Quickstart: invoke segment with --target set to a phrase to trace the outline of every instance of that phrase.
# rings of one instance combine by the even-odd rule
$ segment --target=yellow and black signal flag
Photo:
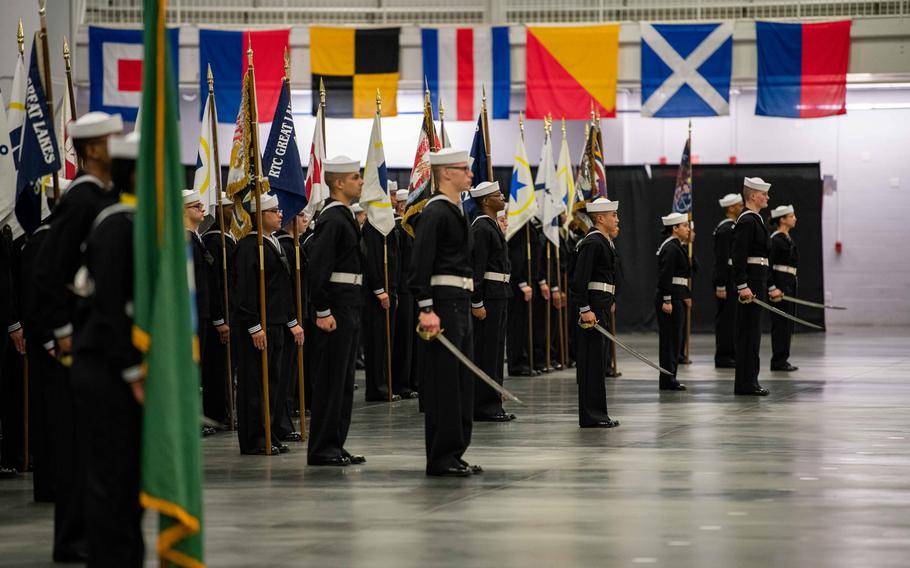
[[[383,97],[382,116],[397,116],[397,89],[399,78],[400,28],[371,28],[367,29],[322,27],[310,27],[310,41],[313,99],[312,113],[315,117],[319,101],[320,78],[324,83],[326,91],[325,116],[337,118],[372,118],[376,113],[375,96],[378,89]]]

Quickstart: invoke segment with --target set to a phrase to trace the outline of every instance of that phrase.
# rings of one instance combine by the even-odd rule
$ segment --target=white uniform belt
[[[615,294],[615,285],[607,283],[601,282],[588,282],[587,289],[606,293]]]
[[[784,265],[773,265],[772,268],[774,271],[783,272],[791,274],[795,276],[797,275],[797,268],[792,266]]]
[[[501,273],[497,272],[485,272],[483,276],[483,280],[489,280],[497,282],[506,283],[510,282],[510,274]]]
[[[474,288],[473,279],[471,278],[453,275],[432,275],[430,282],[431,286],[447,286],[459,288],[473,292]]]
[[[767,258],[763,257],[747,257],[747,264],[759,265],[764,266],[769,266],[769,262]]]
[[[732,259],[728,259],[727,262],[728,265],[731,266],[732,266],[733,262],[732,263]]]
[[[337,284],[362,285],[363,278],[362,274],[339,272],[332,272],[329,281]]]
[[[673,277],[672,280],[672,284],[677,285],[688,286],[688,279],[683,277]]]

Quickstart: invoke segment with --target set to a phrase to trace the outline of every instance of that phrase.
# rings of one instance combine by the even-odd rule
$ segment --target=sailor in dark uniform
[[[759,178],[748,178],[744,179],[743,195],[745,208],[738,218],[733,230],[733,239],[730,253],[733,279],[740,303],[736,312],[736,364],[734,393],[740,395],[766,396],[771,392],[759,385],[758,378],[760,367],[760,348],[762,329],[762,308],[749,302],[754,297],[763,300],[767,299],[767,283],[769,264],[769,232],[759,213],[767,206],[770,184]],[[774,298],[782,294],[778,289],[769,294]]]
[[[282,216],[276,196],[264,193],[259,199],[262,210],[263,252],[266,302],[265,329],[261,326],[259,279],[260,261],[257,232],[256,200],[251,201],[251,215],[255,229],[239,241],[234,257],[233,294],[231,302],[234,342],[238,358],[238,389],[237,393],[238,437],[241,454],[267,454],[265,443],[271,443],[271,454],[288,452],[290,448],[279,441],[278,434],[283,400],[279,401],[284,385],[282,361],[283,350],[294,345],[285,346],[286,330],[290,330],[295,342],[299,344],[303,343],[303,331],[297,321],[293,302],[290,275],[290,263],[273,233],[281,227]],[[265,439],[261,359],[263,350],[267,350],[271,441]]]
[[[506,205],[498,182],[483,182],[469,192],[481,212],[474,220],[471,227],[472,243],[474,286],[471,302],[474,338],[473,345],[475,363],[502,386],[506,336],[508,300],[511,296],[509,254],[504,234],[495,221],[495,217]],[[504,411],[500,394],[485,384],[477,384],[474,393],[474,421],[506,422],[515,419],[515,415]]]
[[[784,296],[797,296],[797,270],[799,257],[797,247],[790,234],[797,221],[793,205],[775,207],[771,212],[771,227],[775,229],[770,238],[770,251],[769,260],[771,267],[769,275],[769,294],[779,290]],[[772,313],[772,357],[770,367],[772,371],[793,372],[799,368],[789,363],[791,340],[794,322]],[[778,301],[777,307],[794,316],[796,304]]]
[[[292,409],[299,406],[295,399],[299,401],[298,355],[299,351],[289,330],[285,333],[285,347],[282,364],[282,392],[278,393],[279,407],[273,410],[279,413],[277,435],[280,440],[299,442],[303,440],[302,433],[294,428]],[[300,211],[280,230],[275,235],[291,267],[289,276],[292,289],[291,299],[293,308],[297,315],[296,264],[299,253],[301,264],[301,288],[300,295],[302,304],[300,313],[305,322],[307,311],[305,302],[306,294],[304,264],[302,251],[298,252],[300,245],[300,241],[295,242],[292,224],[296,224],[298,236],[305,232],[308,222],[306,213]]]
[[[82,264],[81,246],[87,237],[94,221],[102,210],[118,201],[117,189],[112,186],[107,137],[122,132],[122,121],[119,115],[112,116],[102,112],[89,112],[67,126],[81,167],[67,191],[56,206],[43,244],[35,260],[35,289],[43,299],[39,316],[53,332],[56,341],[55,354],[68,364],[71,360],[74,332],[79,333],[81,306],[71,288],[75,274]],[[57,388],[57,415],[59,436],[56,459],[59,474],[55,490],[55,540],[53,557],[57,561],[78,561],[86,556],[84,509],[85,483],[84,457],[87,452],[88,437],[81,430],[72,383],[79,370],[75,365],[70,373],[63,372]]]
[[[416,397],[418,391],[416,378],[412,372],[412,364],[416,319],[414,299],[408,284],[412,255],[413,239],[402,226],[401,222],[408,195],[408,189],[395,190],[396,199],[394,202],[397,240],[399,249],[398,302],[394,325],[392,355],[392,370],[393,380],[409,392],[407,397]],[[393,184],[397,189],[397,183],[389,180],[389,191],[391,196]]]
[[[415,237],[410,284],[419,308],[419,325],[427,334],[435,334],[443,330],[450,342],[467,357],[471,357],[473,349],[471,306],[471,294],[474,284],[471,260],[470,228],[460,205],[460,194],[470,189],[472,176],[468,152],[447,148],[430,154],[435,191],[414,223]],[[468,476],[483,471],[479,466],[471,466],[462,458],[471,441],[473,423],[474,379],[466,368],[436,340],[425,343],[425,372],[421,392],[425,412],[426,474],[430,476]]]
[[[222,305],[213,306],[217,311],[213,317],[211,291],[213,284],[215,268],[213,256],[204,245],[198,231],[206,214],[206,207],[198,190],[186,189],[182,193],[184,209],[184,224],[191,252],[194,279],[197,335],[200,346],[205,346],[209,334],[215,332],[212,325],[212,319],[223,320]],[[217,431],[211,426],[205,424],[202,428],[203,435],[211,435]],[[200,365],[205,366],[205,352],[202,350]]]
[[[611,237],[617,234],[619,226],[618,210],[619,202],[600,197],[587,205],[587,212],[594,225],[584,238],[579,241],[576,247],[576,260],[570,286],[574,304],[577,308],[579,316],[577,323],[570,321],[570,325],[602,323],[607,322],[614,305],[616,252]],[[608,414],[604,376],[604,350],[609,348],[605,337],[592,327],[577,330],[577,357],[576,375],[579,397],[579,426],[583,428],[611,428],[619,426],[619,422],[610,418]]]
[[[405,384],[394,384],[396,377],[389,378],[392,328],[398,304],[398,286],[400,278],[400,264],[398,234],[393,228],[386,236],[367,218],[363,224],[361,233],[364,258],[364,301],[362,338],[364,346],[365,364],[365,401],[388,402],[401,400],[405,394],[410,399],[413,391]],[[389,324],[386,328],[387,317]]]
[[[211,323],[214,329],[207,333],[202,349],[201,373],[203,389],[203,411],[205,416],[223,425],[227,429],[231,428],[228,418],[228,408],[230,404],[228,385],[233,389],[233,369],[227,370],[227,351],[230,332],[226,316],[230,300],[230,291],[225,298],[225,271],[229,275],[232,269],[233,253],[237,245],[237,240],[229,229],[233,213],[233,202],[230,198],[222,197],[219,207],[215,212],[215,222],[201,237],[203,244],[214,260],[212,284],[210,292],[211,310],[213,314],[218,314],[220,309],[221,317],[213,316]],[[227,229],[222,232],[221,223],[222,215]],[[224,239],[224,246],[222,246],[222,234]],[[232,358],[232,365],[237,363]]]
[[[132,134],[125,137],[112,138],[109,145],[114,183],[121,195],[120,201],[103,209],[94,220],[84,246],[84,264],[75,281],[77,293],[84,297],[85,316],[74,340],[75,361],[73,371],[74,389],[80,402],[80,420],[84,425],[82,432],[87,438],[85,503],[89,566],[141,567],[144,562],[144,546],[141,528],[142,509],[139,504],[141,461],[142,406],[144,402],[144,376],[141,353],[131,342],[133,283],[133,219],[136,202],[134,192],[135,167],[139,144],[139,135]]]
[[[24,262],[24,256],[20,249],[26,238],[21,234],[15,241],[11,226],[4,225],[0,234],[0,303],[3,307],[0,322],[7,331],[7,337],[0,337],[0,424],[3,434],[0,444],[0,478],[16,477],[25,464],[23,435],[24,421],[22,356],[39,352],[35,347],[26,351],[27,334],[32,334],[25,320],[32,314],[22,311],[20,294],[26,294],[28,287],[20,284],[23,277],[20,268]],[[35,469],[35,497],[39,496],[37,472]],[[37,382],[30,375],[29,384],[32,390]]]
[[[365,463],[364,456],[351,454],[344,448],[350,426],[354,391],[354,367],[359,341],[363,295],[363,264],[360,245],[361,232],[351,207],[352,202],[359,199],[363,184],[359,162],[343,156],[324,161],[326,180],[330,194],[318,218],[308,257],[308,282],[317,329],[310,342],[310,349],[316,352],[315,377],[308,447],[308,464],[342,466]]]
[[[672,375],[659,374],[659,390],[685,391],[687,387],[677,381],[676,375],[685,328],[685,309],[691,306],[691,292],[688,286],[691,270],[686,247],[690,234],[690,229],[687,216],[683,213],[673,213],[662,217],[665,239],[658,249],[658,278],[655,305],[659,328],[659,344],[660,366],[672,373]]]
[[[730,251],[734,224],[743,208],[743,200],[741,194],[728,194],[718,201],[725,212],[725,217],[714,230],[714,263],[713,282],[715,289],[716,306],[715,325],[715,368],[735,368],[735,320],[737,297],[731,274]]]

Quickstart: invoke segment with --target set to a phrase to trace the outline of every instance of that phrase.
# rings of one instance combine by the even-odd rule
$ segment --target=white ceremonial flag
[[[15,214],[17,172],[14,162],[5,102],[2,92],[0,92],[0,227],[9,225],[13,233],[14,239],[22,235],[24,231],[19,224]]]
[[[210,93],[207,99],[203,114],[194,177],[193,189],[199,191],[202,199],[202,203],[206,205],[206,214],[214,218],[220,188],[217,187],[217,169],[221,167],[216,161],[214,148],[211,116],[213,111],[214,99]],[[217,115],[214,125],[217,127]]]
[[[556,195],[556,170],[553,161],[551,136],[547,132],[545,139],[535,185],[535,193],[539,203],[539,214],[542,224],[542,229],[545,236],[555,246],[559,246],[559,215],[566,209]]]
[[[561,210],[560,212],[567,212],[570,195],[574,195],[575,191],[571,157],[566,137],[564,135],[561,145],[556,171],[556,180],[553,193],[554,201]]]
[[[314,133],[312,141],[305,185],[308,202],[304,209],[309,219],[313,218],[316,212],[321,209],[328,194],[328,189],[325,183],[323,164],[326,157],[325,143],[322,132],[324,119],[322,106],[320,105],[316,116]]]
[[[535,216],[538,206],[537,201],[535,200],[534,183],[522,136],[518,140],[510,186],[508,209],[508,226],[506,236],[507,241]]]
[[[367,157],[363,172],[364,183],[359,203],[363,208],[367,215],[368,222],[382,234],[387,235],[394,229],[395,225],[394,215],[388,190],[387,171],[384,154],[381,132],[380,117],[378,113],[374,119]]]

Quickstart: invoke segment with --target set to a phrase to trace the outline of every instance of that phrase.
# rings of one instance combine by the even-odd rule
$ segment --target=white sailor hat
[[[498,211],[496,216],[498,217],[496,218],[501,218],[506,216],[506,210],[504,209],[499,211]]]
[[[398,188],[398,182],[394,180],[388,180],[387,183],[387,190],[390,194],[394,192],[397,192]]]
[[[599,197],[592,202],[586,205],[586,209],[588,213],[598,213],[614,211],[618,211],[619,201],[611,201],[608,199],[603,197]]]
[[[738,204],[743,203],[743,197],[739,194],[735,194],[731,193],[726,195],[718,201],[719,205],[724,208],[732,206]]]
[[[185,189],[182,191],[183,203],[186,206],[201,201],[201,193],[197,190],[189,189]]]
[[[260,205],[263,212],[276,208],[280,205],[277,196],[271,193],[265,193],[260,196]],[[250,199],[250,211],[254,213],[257,212],[255,197]]]
[[[790,205],[782,205],[775,208],[771,211],[771,218],[774,219],[779,218],[796,212],[792,204]]]
[[[360,162],[343,155],[341,155],[324,161],[324,170],[328,173],[352,173],[360,171]]]
[[[398,201],[406,201],[410,192],[406,189],[398,189],[395,193],[396,197]]]
[[[441,149],[436,152],[430,152],[429,156],[430,162],[432,166],[441,166],[465,163],[470,167],[473,163],[473,158],[471,158],[468,151],[460,150],[451,147]]]
[[[111,136],[108,140],[108,152],[111,159],[136,160],[138,156],[139,144],[140,138],[138,132],[132,132],[124,136]]]
[[[744,177],[743,187],[762,192],[768,192],[772,184],[765,182],[762,178],[756,177],[752,178],[748,177]]]
[[[86,113],[76,120],[68,123],[67,128],[68,134],[74,139],[83,139],[96,138],[114,134],[119,134],[123,129],[122,119],[120,114],[109,115],[108,113],[97,111]]]
[[[361,213],[364,211],[362,207],[359,203],[353,203],[351,207],[352,211],[356,214]]]
[[[498,181],[490,182],[486,180],[470,190],[470,196],[473,198],[480,198],[494,193],[495,192],[500,192],[500,187]]]
[[[686,223],[688,220],[687,214],[675,212],[668,215],[661,217],[662,222],[663,226],[674,226],[682,223]]]
[[[224,206],[233,206],[234,204],[233,200],[225,195],[220,200],[219,205]]]

